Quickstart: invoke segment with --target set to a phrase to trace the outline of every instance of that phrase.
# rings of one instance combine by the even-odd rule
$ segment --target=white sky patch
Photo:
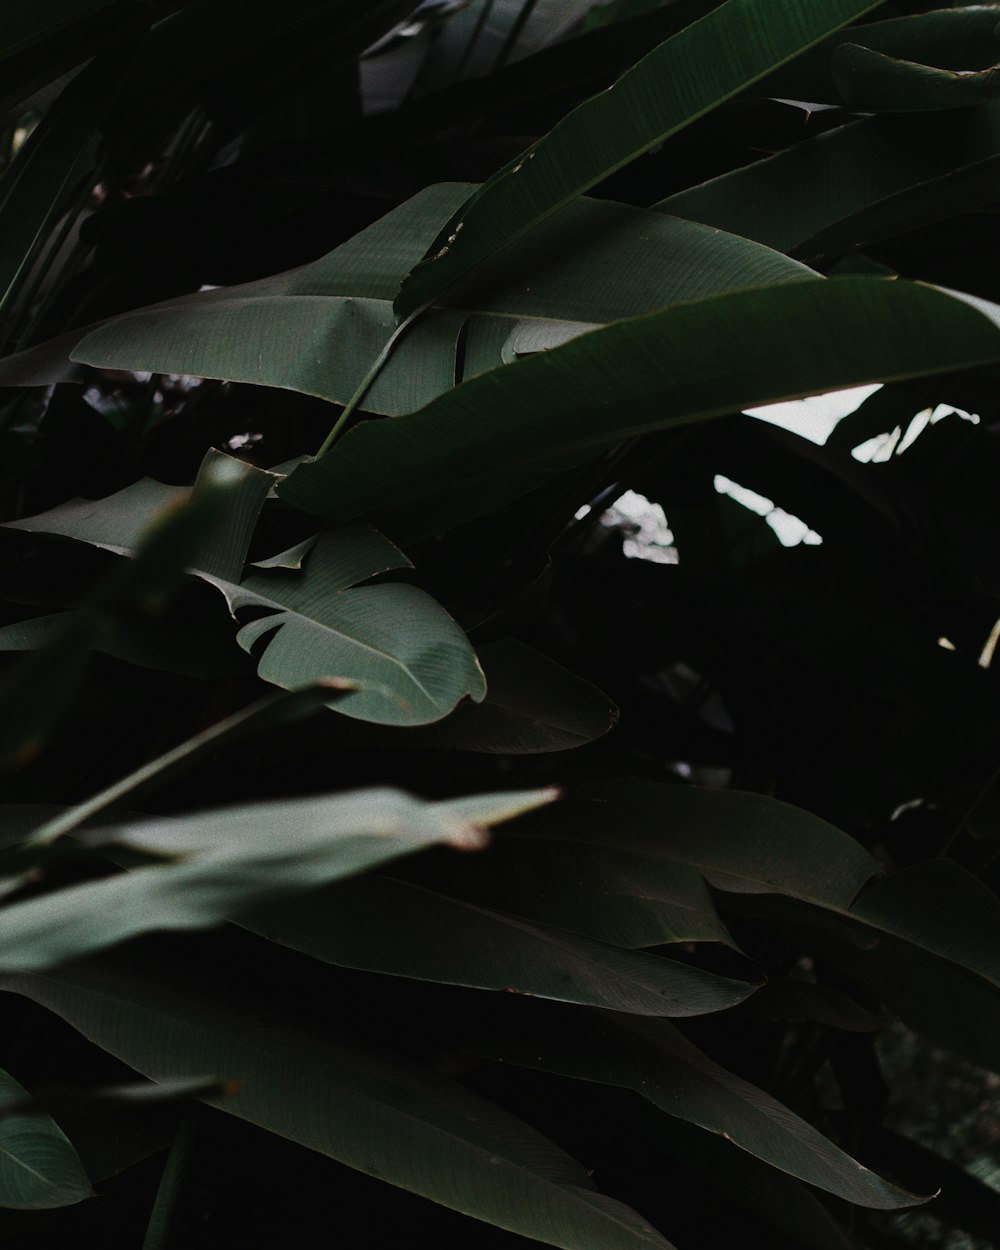
[[[678,553],[662,507],[636,492],[629,490],[619,497],[602,516],[601,521],[603,525],[625,527],[631,532],[623,540],[623,552],[627,558],[637,558],[659,563],[674,564],[678,563]]]
[[[979,424],[980,416],[949,405],[940,404],[932,409],[928,408],[915,415],[904,430],[898,425],[893,431],[880,434],[864,442],[853,449],[852,454],[855,459],[867,463],[887,462],[895,455],[902,454],[928,426],[936,423],[946,417],[953,415],[975,424]]]
[[[839,421],[857,409],[868,398],[881,388],[881,384],[873,384],[828,393],[799,400],[784,402],[746,410],[746,414],[766,421],[791,431],[818,444],[824,444]]]
[[[778,507],[769,499],[720,475],[716,475],[714,482],[717,492],[728,496],[749,510],[765,518],[784,546],[794,546],[799,544],[816,545],[822,543],[822,538],[802,520]]]
[[[822,446],[838,424],[881,388],[881,384],[873,384],[746,410],[746,415],[774,424]],[[634,532],[623,540],[624,555],[661,563],[678,563],[678,554],[663,508],[635,492],[627,490],[601,517],[602,525],[634,527]],[[766,519],[784,546],[821,544],[823,538],[799,518],[788,513],[763,496],[718,474],[715,479],[715,489]],[[952,414],[978,424],[980,417],[945,404],[916,414],[903,430],[899,427],[870,439],[853,449],[852,455],[863,462],[880,462],[905,451],[928,426]],[[575,514],[580,520],[591,510],[587,504]],[[1000,639],[1000,632],[989,648],[989,660]],[[940,639],[940,646],[951,647],[948,639]]]

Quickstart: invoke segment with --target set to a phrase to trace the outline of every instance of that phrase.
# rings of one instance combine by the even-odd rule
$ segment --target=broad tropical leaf
[[[568,1250],[669,1250],[669,1244],[631,1209],[595,1191],[586,1170],[537,1132],[456,1083],[393,1057],[330,1035],[318,1036],[261,1010],[259,992],[238,986],[230,974],[218,979],[203,962],[185,980],[145,959],[134,965],[123,961],[82,962],[59,974],[7,978],[2,986],[38,1001],[61,1016],[91,1040],[152,1079],[199,1074],[206,1064],[240,1083],[240,1090],[222,1105],[225,1110],[362,1171],[493,1224]]]
[[[928,110],[965,108],[995,99],[1000,93],[1000,69],[991,67],[980,70],[948,70],[891,57],[856,44],[844,43],[835,50],[832,59],[834,77],[844,102],[855,111],[923,112]],[[1000,43],[995,51],[1000,54]]]
[[[554,799],[555,790],[485,796],[428,803],[393,790],[383,789],[304,799],[242,805],[173,818],[124,823],[78,835],[86,844],[120,846],[167,858],[167,863],[138,867],[126,873],[66,887],[0,909],[0,968],[9,971],[44,969],[153,930],[209,928],[259,902],[312,889],[439,841],[463,849],[478,849],[487,843],[486,827]]]
[[[79,1158],[65,1135],[49,1115],[37,1111],[9,1113],[3,1109],[9,1104],[24,1104],[31,1101],[27,1091],[6,1072],[0,1070],[0,1207],[23,1209],[57,1208],[74,1204],[92,1196],[93,1191]]]
[[[437,865],[432,875],[411,874],[422,883],[486,907],[498,909],[628,949],[637,949],[684,942],[713,942],[735,945],[720,917],[699,868],[660,858],[654,851],[534,838],[501,838],[482,862],[473,857],[445,866]]]
[[[755,987],[743,981],[717,976],[660,956],[628,951],[547,925],[481,906],[391,878],[372,875],[339,890],[315,894],[294,904],[256,909],[241,923],[270,940],[334,964],[394,975],[610,1008],[643,1016],[689,1016],[724,1009],[748,997]],[[385,917],[375,930],[366,921],[373,916]]]
[[[442,229],[421,265],[405,280],[395,305],[401,319],[434,303],[487,260],[613,172],[844,25],[876,6],[864,0],[809,0],[771,4],[765,19],[756,0],[731,0],[650,52],[610,89],[579,106],[546,135],[482,186]]]
[[[478,646],[477,654],[487,680],[487,693],[481,703],[463,702],[445,719],[428,726],[402,731],[390,741],[402,747],[433,748],[501,754],[532,754],[570,750],[602,737],[616,725],[619,711],[601,691],[536,650],[513,638]]]
[[[873,937],[898,939],[951,962],[1000,989],[1000,958],[994,938],[1000,923],[1000,900],[966,871],[949,861],[922,863],[880,879],[875,860],[852,838],[813,815],[765,796],[628,781],[568,800],[551,821],[534,819],[517,830],[517,837],[534,830],[563,841],[619,846],[697,867],[714,888],[738,894],[779,894],[804,902],[869,929]]]
[[[394,533],[427,534],[487,512],[545,482],[555,472],[643,433],[770,402],[883,379],[935,373],[1000,359],[1000,311],[994,305],[915,284],[870,278],[796,282],[712,297],[618,323],[459,386],[404,421],[362,423],[319,460],[301,463],[277,489],[291,505],[342,521],[375,516]]]
[[[812,256],[870,242],[990,201],[1000,160],[997,154],[1000,131],[1000,104],[989,103],[966,111],[960,117],[871,118],[851,123],[660,201],[655,207],[749,237],[784,252]]]
[[[906,94],[947,70],[951,87],[938,77],[919,108],[936,108],[952,91],[963,92],[955,84],[970,74],[976,83],[966,103],[976,104],[983,88],[974,71],[987,70],[1000,59],[1000,7],[993,3],[962,5],[869,23],[833,34],[764,80],[761,86],[766,94],[851,105],[857,88],[857,108],[867,111],[903,108]]]
[[[222,465],[238,479],[232,503],[191,571],[223,593],[233,615],[244,609],[263,609],[265,614],[240,627],[236,639],[248,653],[260,640],[267,639],[257,662],[261,678],[289,689],[325,678],[340,678],[357,687],[336,703],[344,714],[388,724],[422,724],[442,718],[464,697],[482,698],[485,681],[464,633],[432,599],[415,587],[399,584],[351,589],[356,583],[386,571],[410,566],[405,556],[383,536],[365,526],[323,534],[306,557],[304,571],[282,566],[302,562],[285,554],[242,576],[246,555],[260,509],[277,476],[216,452],[208,453],[199,481]],[[185,491],[146,479],[102,501],[72,501],[40,515],[9,523],[13,528],[68,537],[124,555],[133,555],[138,537],[153,518]]]
[[[367,410],[395,416],[410,412],[451,388],[457,381],[493,369],[523,351],[537,350],[612,321],[719,292],[814,277],[810,269],[771,250],[703,226],[611,202],[584,200],[570,205],[477,276],[475,286],[458,292],[404,337],[364,400]],[[391,302],[403,276],[417,263],[435,233],[468,195],[468,185],[438,184],[423,191],[312,265],[253,283],[183,298],[115,318],[102,326],[79,331],[0,363],[0,382],[31,385],[73,377],[72,360],[86,365],[223,378],[296,390],[346,404],[394,328]]]
[[[483,1029],[478,1021],[465,1029],[457,1023],[454,1036],[478,1053],[497,1060],[633,1090],[666,1113],[718,1134],[766,1163],[857,1205],[890,1210],[918,1203],[921,1199],[865,1168],[773,1097],[712,1062],[666,1020],[642,1020],[605,1011],[572,1013],[550,1009],[527,1011],[505,1003],[510,1011],[489,1013]]]

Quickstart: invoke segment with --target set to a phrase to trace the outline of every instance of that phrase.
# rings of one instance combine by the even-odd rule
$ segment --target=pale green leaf
[[[552,800],[557,792],[549,790],[477,797],[429,803],[394,790],[381,789],[309,798],[247,804],[171,818],[125,823],[77,834],[85,844],[121,846],[169,858],[169,862],[140,867],[118,875],[69,886],[6,906],[0,912],[0,968],[10,972],[48,968],[154,930],[208,928],[263,901],[310,890],[439,841],[463,849],[477,849],[486,843],[485,827]]]

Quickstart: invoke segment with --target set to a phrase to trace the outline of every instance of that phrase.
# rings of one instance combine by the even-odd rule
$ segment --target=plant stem
[[[327,453],[342,432],[348,421],[367,394],[390,357],[397,344],[418,317],[430,307],[429,303],[416,309],[399,324],[387,341],[357,388],[316,454],[316,458],[320,458]]]

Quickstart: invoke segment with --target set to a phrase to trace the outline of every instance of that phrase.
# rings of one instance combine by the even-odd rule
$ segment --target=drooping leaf
[[[455,1036],[460,1043],[466,1035],[473,1051],[497,1060],[633,1090],[661,1110],[721,1136],[770,1165],[854,1204],[879,1209],[894,1209],[919,1203],[921,1199],[865,1168],[776,1099],[710,1060],[666,1020],[644,1020],[607,1011],[570,1013],[545,1006],[544,1013],[531,1005],[533,1015],[542,1017],[530,1027],[529,1012],[505,1003],[508,1012],[491,1012],[482,1028],[479,1021],[456,1025]]]
[[[441,230],[420,266],[405,280],[395,305],[401,319],[435,302],[480,265],[607,176],[839,28],[876,6],[863,0],[800,0],[796,5],[772,5],[765,15],[753,0],[730,0],[653,50],[619,80],[613,88],[584,103],[557,124],[554,129],[483,185]]]
[[[293,506],[341,521],[372,515],[394,533],[427,534],[487,512],[545,482],[551,474],[642,433],[766,403],[887,378],[932,374],[1000,358],[1000,311],[990,304],[915,284],[861,277],[790,283],[709,298],[613,325],[461,385],[402,422],[365,422],[342,438],[321,460],[303,462],[278,487],[279,495]]]
[[[810,256],[862,245],[991,200],[998,166],[997,141],[1000,130],[1000,105],[990,103],[965,111],[961,117],[876,117],[853,122],[662,200],[655,207],[752,238],[784,252]]]
[[[202,962],[193,978],[180,979],[176,965],[166,972],[147,959],[134,966],[122,961],[81,962],[58,974],[7,978],[3,987],[32,998],[56,1012],[94,1042],[153,1079],[199,1074],[206,1063],[242,1083],[222,1109],[362,1171],[501,1227],[570,1250],[668,1250],[669,1244],[630,1208],[595,1191],[586,1170],[533,1129],[455,1083],[385,1053],[328,1034],[317,1036],[279,1017],[266,1017],[257,991],[240,987],[229,975],[218,981]]]
[[[841,87],[853,87],[853,78],[841,75],[840,70],[864,64],[869,67],[862,85],[865,89],[879,81],[890,82],[898,73],[899,81],[924,78],[920,71],[932,66],[965,74],[988,69],[1000,59],[1000,11],[995,3],[962,5],[873,22],[834,33],[765,79],[759,86],[768,95],[850,105],[851,101],[842,94]],[[841,49],[850,44],[878,56],[878,62],[850,51],[843,61]],[[916,71],[890,68],[885,59],[916,63]],[[898,107],[890,93],[881,105],[874,97],[870,102],[872,109]],[[858,96],[858,108],[867,109],[863,93]],[[931,99],[927,107],[937,107]],[[940,91],[940,84],[930,91]]]
[[[996,941],[1000,927],[1000,899],[970,873],[952,860],[936,859],[914,864],[875,882],[853,902],[849,913],[875,929],[919,946],[961,967],[974,971],[1000,989],[1000,944]]]
[[[710,942],[734,945],[698,868],[626,846],[589,845],[584,842],[514,837],[500,839],[483,860],[469,859],[435,867],[433,876],[415,874],[418,881],[489,908],[495,908],[631,950],[685,942]]]
[[[669,1122],[665,1130],[658,1123],[655,1141],[669,1158],[707,1178],[712,1190],[726,1201],[733,1201],[762,1217],[768,1225],[782,1231],[810,1250],[867,1250],[811,1188],[732,1145],[722,1137],[713,1135],[675,1118]],[[652,1125],[647,1123],[645,1137],[651,1138]]]
[[[994,99],[1000,94],[1000,69],[992,67],[980,70],[951,70],[891,57],[856,44],[844,43],[835,49],[832,59],[834,77],[841,95],[848,107],[856,111],[909,112],[963,108]]]
[[[287,906],[257,908],[240,923],[270,940],[334,964],[412,978],[611,1008],[644,1016],[687,1016],[722,1010],[748,997],[755,988],[743,981],[718,976],[660,956],[633,952],[387,877],[369,876],[336,891],[318,893]],[[385,918],[374,931],[365,920],[375,915]]]
[[[32,1112],[0,1115],[0,1207],[34,1210],[72,1205],[92,1196],[93,1191],[82,1165],[70,1142],[49,1115]],[[30,1099],[27,1091],[6,1072],[0,1070],[0,1113],[6,1104],[22,1104]]]
[[[209,928],[259,902],[315,888],[436,842],[474,850],[486,844],[485,828],[557,797],[552,790],[475,797],[430,803],[387,789],[242,805],[172,818],[124,823],[78,835],[87,844],[121,846],[169,858],[166,863],[140,867],[119,875],[69,886],[0,909],[0,968],[11,971],[44,969],[153,930]]]
[[[950,861],[927,861],[880,879],[876,862],[861,845],[835,827],[802,810],[765,796],[627,781],[568,799],[559,809],[558,818],[528,820],[516,832],[517,838],[541,831],[558,840],[624,847],[696,867],[715,888],[735,894],[774,894],[801,901],[852,922],[856,936],[899,939],[945,959],[1000,989],[1000,965],[995,935],[1000,924],[1000,901],[969,873]]]

